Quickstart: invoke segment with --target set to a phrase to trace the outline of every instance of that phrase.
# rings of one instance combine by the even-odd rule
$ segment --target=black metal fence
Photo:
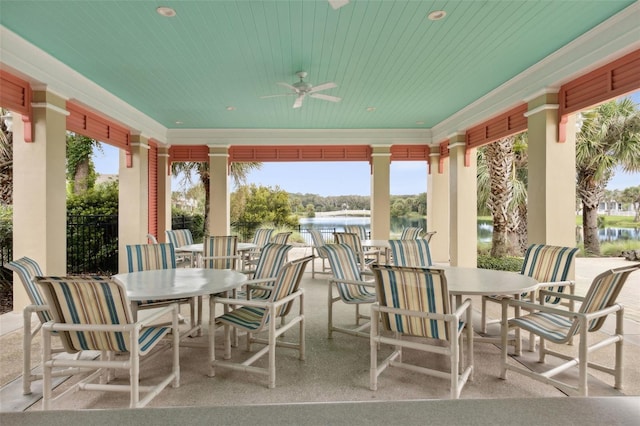
[[[90,273],[101,274],[112,274],[118,272],[118,215],[87,215],[77,216],[67,215],[67,271],[71,274],[86,274]]]

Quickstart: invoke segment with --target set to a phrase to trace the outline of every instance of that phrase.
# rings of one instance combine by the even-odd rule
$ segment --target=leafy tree
[[[633,208],[635,212],[634,222],[640,222],[640,185],[635,187],[630,187],[623,190],[621,196],[620,200],[624,203],[629,203]]]
[[[71,132],[67,132],[66,144],[67,172],[67,180],[72,184],[70,189],[72,194],[78,194],[83,193],[94,186],[97,177],[91,156],[95,146],[98,150],[102,149],[99,142],[88,137]]]
[[[292,214],[288,193],[282,190],[278,187],[274,188],[254,185],[243,185],[235,192],[231,194],[231,207],[232,215],[231,220],[241,222],[263,224],[268,223],[272,224],[276,227],[293,227],[297,226],[298,218]]]
[[[191,185],[192,183],[193,175],[197,175],[204,189],[204,194],[205,198],[204,205],[204,213],[203,232],[206,234],[208,230],[210,197],[210,174],[208,162],[176,162],[172,164],[172,172],[173,176],[177,176],[182,175],[182,179],[183,183]],[[240,163],[235,162],[231,164],[230,173],[235,185],[239,186],[246,182],[246,177],[252,169],[261,169],[261,163],[257,162]]]
[[[619,101],[608,102],[582,114],[584,119],[581,129],[577,135],[576,146],[577,194],[582,202],[584,246],[586,253],[592,255],[600,255],[600,245],[598,236],[597,207],[602,198],[607,184],[617,166],[628,172],[635,172],[640,171],[640,114],[637,107],[630,98],[626,98]]]

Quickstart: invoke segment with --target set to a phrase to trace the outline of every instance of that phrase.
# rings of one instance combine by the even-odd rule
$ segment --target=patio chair
[[[189,229],[179,229],[177,230],[167,230],[165,231],[167,238],[167,243],[173,244],[175,251],[177,257],[176,262],[180,263],[188,259],[188,266],[194,266],[195,262],[193,255],[191,251],[178,250],[178,248],[195,243],[191,232]]]
[[[275,234],[271,240],[271,242],[278,244],[287,244],[289,239],[292,234],[292,232],[280,232]]]
[[[158,244],[158,242],[156,238],[153,234],[149,233],[146,236],[148,243],[153,244]]]
[[[270,292],[267,288],[269,284],[273,284],[273,280],[277,277],[279,271],[286,262],[288,252],[294,247],[287,245],[273,243],[269,243],[264,246],[254,270],[244,272],[249,275],[248,279],[242,287],[254,286],[258,285],[261,288],[255,288],[250,292],[242,291],[237,294],[237,298],[262,299],[268,299]]]
[[[389,240],[392,264],[396,266],[403,266],[426,267],[432,266],[432,261],[428,242],[424,239],[402,239],[398,240]]]
[[[172,269],[176,269],[176,258],[173,244],[167,243],[161,243],[157,244],[139,244],[126,246],[128,271],[129,272]],[[139,310],[148,309],[153,309],[174,303],[190,305],[190,320],[191,328],[188,333],[190,335],[201,327],[201,311],[196,317],[195,298],[182,298],[184,299],[164,300],[149,300],[132,303],[132,312],[134,321],[137,321]]]
[[[423,230],[421,227],[405,227],[402,231],[400,238],[402,240],[418,239],[420,236]]]
[[[374,250],[364,251],[359,235],[355,233],[335,232],[334,236],[336,244],[345,244],[351,247],[356,257],[356,259],[361,270],[366,273],[371,274],[367,267],[374,262],[379,263],[380,257],[380,250]]]
[[[529,276],[534,278],[540,283],[538,289],[543,288],[561,293],[568,292],[574,295],[575,282],[567,279],[573,269],[576,255],[578,248],[574,248],[537,244],[531,244],[526,251],[523,265],[520,274]],[[486,333],[487,324],[499,322],[501,320],[487,321],[487,302],[501,303],[502,299],[512,296],[482,296],[481,317],[482,333]],[[549,304],[558,304],[563,301],[570,310],[574,310],[573,301],[559,298],[545,300]],[[535,302],[536,292],[520,294],[520,299],[529,298],[531,302]],[[535,345],[535,337],[530,334],[529,345],[529,350],[533,352]]]
[[[204,268],[215,269],[237,269],[240,259],[237,248],[237,236],[205,236],[203,244],[203,255],[201,259]]]
[[[179,353],[178,304],[172,304],[156,311],[143,321],[134,321],[125,287],[108,277],[38,277],[37,282],[42,290],[51,312],[52,320],[43,325],[43,410],[50,410],[52,403],[68,393],[80,390],[115,391],[119,392],[126,391],[130,393],[130,408],[144,407],[162,390],[170,383],[174,388],[179,386]],[[140,358],[148,354],[171,332],[172,362],[171,372],[156,385],[140,385]],[[52,369],[59,366],[91,368],[95,371],[52,399]],[[101,351],[99,359],[66,359],[52,357],[51,334],[59,332],[65,352],[72,353],[84,351]],[[129,384],[109,384],[111,372],[117,369],[129,370]],[[149,325],[154,321],[171,314],[171,325],[162,327]],[[147,394],[140,400],[140,392]],[[94,383],[96,379],[100,379],[100,383]]]
[[[374,291],[375,286],[373,280],[366,280],[358,265],[354,251],[347,244],[328,244],[320,249],[325,252],[333,273],[333,277],[329,279],[328,294],[328,338],[332,338],[333,331],[340,332],[361,337],[369,337],[368,333],[364,331],[369,327],[370,316],[360,313],[360,305],[373,303],[377,300]],[[333,304],[338,301],[355,306],[355,328],[338,327],[333,324]],[[337,291],[337,296],[334,296],[334,285]],[[364,323],[360,324],[361,319],[368,320]]]
[[[313,244],[312,249],[312,253],[316,258],[320,258],[322,263],[321,266],[321,270],[317,273],[327,273],[331,270],[326,264],[326,253],[320,249],[327,244],[324,239],[321,232],[314,229],[310,229],[309,232],[312,238]],[[312,279],[315,279],[315,259],[312,263]]]
[[[268,376],[268,388],[274,388],[276,383],[275,352],[277,346],[298,350],[300,361],[305,359],[305,327],[303,295],[304,291],[298,287],[307,264],[312,260],[312,255],[289,262],[283,266],[269,288],[270,294],[268,299],[258,300],[242,300],[238,298],[225,298],[217,297],[211,298],[211,304],[210,309],[215,309],[215,303],[230,307],[230,311],[217,318],[217,323],[224,325],[224,343],[225,347],[224,360],[215,360],[215,353],[211,353],[211,376],[215,376],[215,368],[219,367],[232,369],[243,372],[263,374]],[[265,346],[246,360],[240,363],[228,361],[231,357],[231,328],[247,332],[247,351],[251,352],[252,343],[264,344]],[[299,325],[299,331],[298,342],[286,342],[278,338],[297,324]],[[299,309],[297,314],[284,323],[276,320],[285,317],[290,311],[295,300],[297,300]],[[265,354],[269,354],[267,367],[259,367],[252,365]],[[256,338],[255,333],[268,332],[268,339]],[[211,339],[215,338],[215,327],[211,327],[210,334]],[[254,286],[250,286],[248,291],[252,291]]]
[[[361,240],[364,240],[369,239],[368,233],[365,226],[363,225],[345,225],[344,228],[344,232],[357,234]]]
[[[423,238],[429,243],[433,237],[437,232],[438,231],[429,231],[427,232],[426,232]]]
[[[588,397],[587,368],[589,367],[614,376],[614,388],[622,389],[623,334],[624,308],[616,300],[629,275],[640,268],[640,263],[604,271],[595,277],[584,297],[542,289],[537,303],[506,299],[502,301],[503,318],[502,329],[502,357],[501,378],[506,379],[507,370],[511,370],[560,389],[564,392],[575,392],[584,397]],[[526,330],[540,337],[539,352],[539,363],[544,363],[546,354],[566,361],[560,365],[552,366],[544,372],[531,371],[518,365],[507,364],[507,349],[505,343],[510,328]],[[614,368],[589,360],[590,353],[615,343]],[[579,338],[578,355],[574,356],[547,348],[545,342],[561,345],[569,342],[574,335]],[[566,299],[581,303],[577,311],[560,309],[546,305],[546,301],[555,298]],[[578,365],[577,386],[553,377]],[[596,336],[607,318],[615,313],[615,334],[606,333],[606,337]],[[528,315],[507,320],[506,311],[509,306],[530,310]]]
[[[256,264],[259,257],[260,252],[265,245],[270,242],[271,237],[275,229],[269,228],[258,228],[255,232],[252,242],[256,247],[256,248],[246,251],[244,255],[243,262],[246,269],[254,268]]]
[[[371,356],[370,379],[370,390],[377,390],[378,377],[388,366],[399,367],[417,373],[421,373],[450,380],[450,395],[453,400],[458,398],[465,383],[473,378],[473,337],[471,300],[467,299],[453,311],[451,307],[446,277],[443,270],[431,268],[405,267],[375,264],[372,268],[375,276],[377,303],[372,305],[372,315],[370,339]],[[444,371],[428,368],[423,365],[408,364],[403,357],[403,347],[448,356],[450,371]],[[381,343],[392,345],[395,349],[378,365],[378,353]],[[392,336],[384,335],[379,325],[380,320],[385,331],[393,334]],[[465,339],[467,363],[465,367],[463,351]]]
[[[23,394],[28,395],[32,393],[31,382],[42,379],[42,373],[36,373],[32,371],[31,360],[32,341],[40,330],[43,324],[51,320],[51,314],[44,298],[39,288],[35,283],[35,277],[43,275],[40,267],[36,261],[28,257],[23,257],[9,262],[4,266],[17,273],[32,304],[26,306],[23,311],[23,370],[22,374]],[[73,370],[65,369],[59,369],[52,372],[52,376],[66,376],[73,372]],[[34,312],[40,321],[32,331],[32,321]]]

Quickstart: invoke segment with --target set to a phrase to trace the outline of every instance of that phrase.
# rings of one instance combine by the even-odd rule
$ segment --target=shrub
[[[521,271],[524,259],[515,257],[507,257],[499,258],[482,255],[483,256],[478,256],[477,263],[477,268],[497,270],[512,271],[517,272]]]

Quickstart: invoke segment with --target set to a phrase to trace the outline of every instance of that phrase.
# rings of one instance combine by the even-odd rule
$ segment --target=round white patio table
[[[221,293],[239,288],[247,279],[247,275],[238,271],[225,269],[187,268],[174,268],[176,269],[154,270],[117,274],[112,277],[126,288],[128,297],[132,303],[147,300],[166,300],[187,298]],[[209,322],[209,336],[207,345],[209,353],[209,367],[213,359],[214,349],[215,311],[212,302],[214,298],[210,297]],[[197,328],[189,330],[188,336],[201,327],[200,323]],[[190,344],[186,346],[199,346],[196,344]]]
[[[196,265],[201,266],[200,258],[203,254],[204,250],[204,243],[195,243],[176,248],[176,252],[190,252],[192,256],[196,256]],[[259,246],[253,243],[243,242],[237,243],[237,250],[239,254],[248,251],[255,249]],[[243,265],[239,264],[240,269],[243,269]],[[243,256],[240,256],[241,261],[242,263]]]

